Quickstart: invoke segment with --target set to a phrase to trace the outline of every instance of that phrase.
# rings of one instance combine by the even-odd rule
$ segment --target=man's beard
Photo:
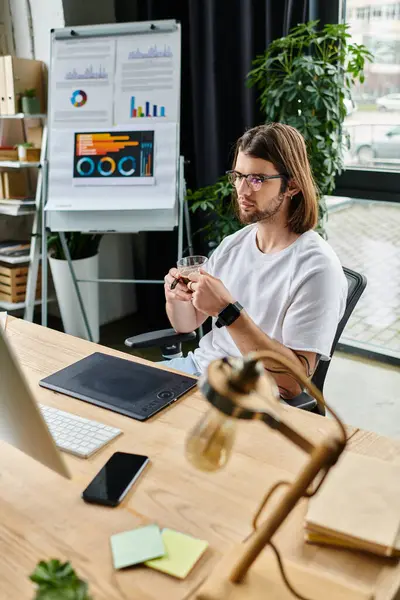
[[[251,224],[263,221],[269,220],[273,221],[276,215],[278,214],[285,199],[284,193],[281,193],[270,200],[270,205],[267,209],[263,210],[259,210],[255,209],[248,213],[240,209],[239,201],[237,199],[237,212],[238,218],[242,224]]]

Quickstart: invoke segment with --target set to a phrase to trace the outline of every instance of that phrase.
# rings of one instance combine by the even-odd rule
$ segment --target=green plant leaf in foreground
[[[69,562],[63,563],[55,559],[46,562],[42,560],[36,567],[30,578],[38,587],[36,591],[35,600],[91,600],[88,591],[88,587],[87,583],[78,577]]]

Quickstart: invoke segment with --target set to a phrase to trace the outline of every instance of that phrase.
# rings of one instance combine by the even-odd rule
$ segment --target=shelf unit
[[[0,257],[0,261],[10,264],[29,264],[28,278],[26,288],[25,302],[11,303],[0,300],[0,309],[6,310],[10,312],[24,310],[24,320],[33,321],[34,306],[41,305],[42,301],[36,299],[36,288],[40,259],[41,213],[42,212],[46,164],[47,130],[47,115],[43,114],[30,114],[18,113],[13,115],[0,115],[0,119],[18,119],[23,121],[22,127],[24,142],[27,140],[26,133],[25,120],[39,119],[43,126],[40,162],[9,161],[9,160],[0,161],[0,168],[11,169],[31,168],[38,170],[35,198],[25,204],[21,203],[18,214],[10,214],[5,207],[10,205],[5,202],[0,204],[0,215],[16,217],[29,215],[33,215],[30,251],[29,257],[22,257],[17,259],[7,260]]]
[[[41,162],[25,161],[27,162],[17,161],[4,161],[0,160],[0,167],[9,169],[10,168],[14,169],[25,168],[37,168],[41,166]],[[1,115],[0,118],[4,118]]]
[[[0,307],[1,309],[9,312],[21,310],[25,310],[26,308],[26,300],[25,302],[15,303],[11,303],[3,301],[0,301]],[[34,300],[34,305],[40,305],[42,304],[42,300],[38,299]]]

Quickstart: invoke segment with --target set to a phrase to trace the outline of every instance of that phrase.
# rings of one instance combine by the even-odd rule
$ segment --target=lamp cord
[[[279,570],[282,578],[285,584],[289,590],[294,596],[300,600],[313,600],[309,598],[298,593],[294,588],[290,582],[285,571],[285,570],[281,556],[278,550],[273,542],[269,540],[268,544],[274,552],[278,565]]]
[[[261,514],[264,509],[270,498],[279,487],[283,485],[289,485],[290,482],[284,480],[279,482],[278,482],[271,488],[262,501],[258,509],[253,518],[252,524],[254,532],[257,528],[258,520]],[[312,497],[317,493],[324,481],[329,471],[330,470],[326,470],[322,476],[319,482],[313,491],[307,492],[302,496],[308,499]]]
[[[335,411],[326,403],[322,394],[309,378],[305,385],[312,394],[316,398],[317,402],[328,410],[336,422],[338,426],[342,439],[343,446],[345,446],[347,441],[346,431],[342,422]],[[280,553],[273,542],[269,540],[268,544],[274,552],[278,565],[281,576],[286,586],[293,596],[301,600],[310,600],[310,599],[298,593],[294,588],[288,579]],[[289,485],[289,482],[283,480],[275,484],[266,495],[253,518],[253,533],[256,530],[259,518],[266,505],[277,489],[283,485]],[[287,360],[279,357],[279,362],[291,370],[293,375],[304,384],[305,382],[301,372],[298,368],[290,368]],[[317,493],[324,481],[330,469],[327,468],[313,491],[304,493],[303,498],[310,498]],[[264,352],[260,352],[255,355],[258,359],[264,359],[272,355],[268,352],[266,357]],[[269,366],[268,370],[273,371],[279,371],[279,369],[274,369]]]

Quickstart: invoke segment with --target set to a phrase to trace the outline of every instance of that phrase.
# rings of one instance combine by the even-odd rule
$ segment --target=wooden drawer
[[[26,293],[26,287],[28,276],[28,266],[12,265],[4,263],[0,263],[0,300],[6,302],[15,303],[24,302]],[[40,297],[40,290],[41,274],[39,269],[36,294],[36,297]]]

